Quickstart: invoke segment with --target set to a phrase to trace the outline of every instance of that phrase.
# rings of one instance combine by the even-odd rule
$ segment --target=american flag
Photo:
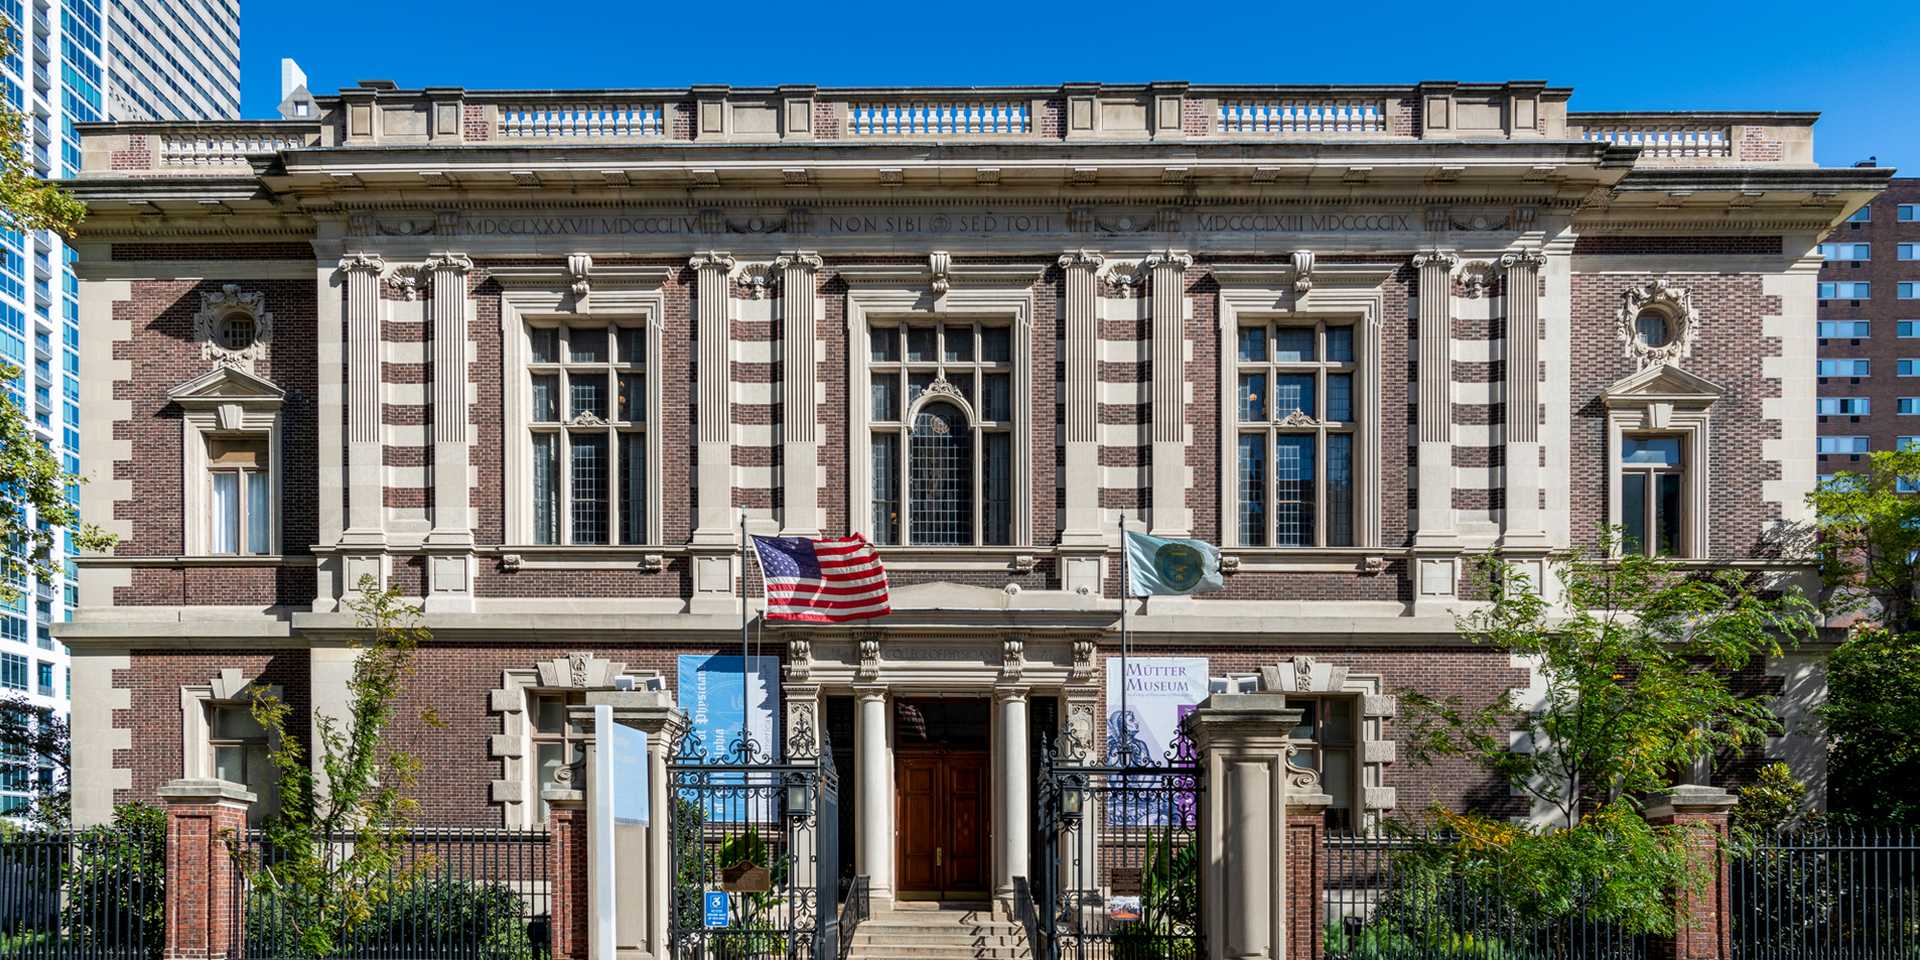
[[[890,612],[887,578],[877,553],[863,536],[818,539],[753,536],[753,544],[764,577],[768,619],[822,622],[839,622],[881,616]]]

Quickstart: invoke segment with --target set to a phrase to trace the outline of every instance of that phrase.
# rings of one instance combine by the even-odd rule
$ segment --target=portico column
[[[1013,877],[1027,875],[1029,864],[1031,785],[1029,757],[1028,704],[1029,688],[1025,686],[997,686],[993,692],[998,713],[996,755],[996,772],[1001,787],[995,791],[998,818],[993,827],[996,844],[995,898],[1004,905],[1011,906],[1014,894]]]
[[[855,777],[858,790],[858,804],[856,808],[858,873],[868,877],[870,895],[876,906],[884,906],[893,900],[893,780],[888,745],[888,700],[886,687],[855,687],[857,700]]]
[[[1454,597],[1456,534],[1453,508],[1451,326],[1452,304],[1451,273],[1460,258],[1448,251],[1428,251],[1414,256],[1411,261],[1418,272],[1417,456],[1418,516],[1414,550],[1438,551],[1442,556],[1416,557],[1415,592],[1417,600],[1445,600]]]
[[[381,438],[381,376],[380,281],[386,265],[381,257],[363,252],[344,256],[338,264],[346,286],[346,429],[348,493],[347,526],[340,540],[348,550],[343,566],[343,592],[352,593],[363,575],[371,575],[384,587],[385,572],[380,553],[384,548],[384,473]],[[370,549],[374,555],[354,555],[356,547]]]

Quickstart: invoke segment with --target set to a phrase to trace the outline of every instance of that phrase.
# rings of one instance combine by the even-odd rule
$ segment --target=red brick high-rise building
[[[1821,246],[1820,299],[1819,462],[1821,475],[1865,469],[1866,453],[1920,443],[1920,178],[1889,179],[1887,189],[1833,230]]]

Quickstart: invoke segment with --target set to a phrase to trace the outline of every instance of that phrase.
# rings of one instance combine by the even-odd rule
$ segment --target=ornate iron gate
[[[1046,750],[1039,800],[1044,869],[1032,884],[1039,929],[1036,956],[1056,960],[1129,960],[1151,958],[1194,960],[1202,955],[1197,813],[1204,780],[1197,775],[1191,743],[1181,735],[1163,764],[1142,763],[1139,750],[1110,750],[1111,764],[1087,764],[1084,749],[1063,737],[1060,751]]]
[[[682,738],[668,767],[670,852],[673,886],[670,930],[674,956],[686,960],[836,960],[839,955],[838,781],[824,736],[816,749],[808,730],[789,744],[792,762],[777,762],[751,739],[736,739],[722,756],[710,757],[694,733]]]

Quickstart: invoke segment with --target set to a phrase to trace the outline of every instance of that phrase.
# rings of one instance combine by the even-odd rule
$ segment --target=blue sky
[[[280,57],[293,56],[306,69],[315,92],[327,93],[360,79],[392,79],[404,86],[455,85],[476,89],[681,86],[692,83],[940,84],[983,85],[1081,80],[1311,83],[1537,79],[1575,87],[1574,109],[1769,109],[1821,111],[1815,146],[1822,165],[1846,165],[1870,156],[1920,177],[1920,4],[1892,0],[1816,3],[1565,0],[1479,4],[1387,4],[1334,0],[1258,4],[997,2],[875,4],[789,0],[776,4],[578,0],[424,0],[334,5],[320,16],[312,4],[278,0],[242,0],[243,108],[249,118],[273,115]],[[1831,22],[1815,19],[1823,8],[1838,14]]]

